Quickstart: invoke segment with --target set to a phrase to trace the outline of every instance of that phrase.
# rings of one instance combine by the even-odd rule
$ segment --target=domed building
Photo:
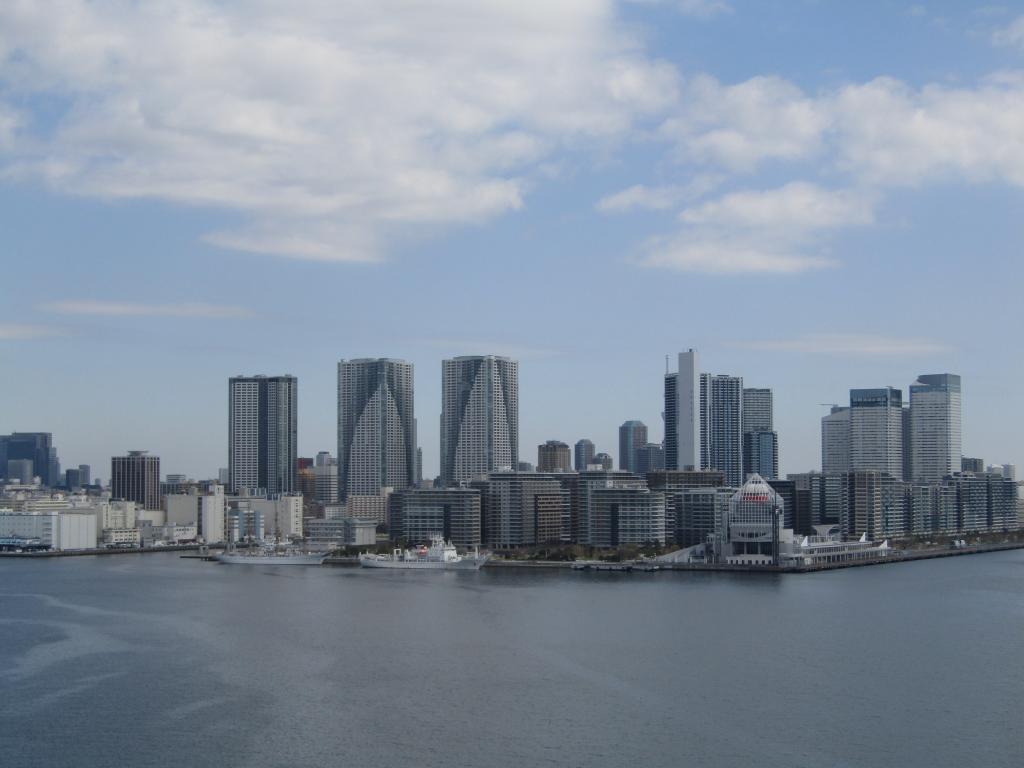
[[[778,564],[780,543],[783,537],[784,502],[777,492],[759,474],[752,474],[730,501],[728,511],[716,526],[716,555],[719,562],[741,565],[769,565]]]

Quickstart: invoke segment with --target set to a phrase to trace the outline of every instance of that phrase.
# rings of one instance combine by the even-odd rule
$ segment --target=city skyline
[[[0,432],[51,431],[65,465],[103,467],[127,445],[150,448],[170,471],[202,476],[225,464],[223,380],[237,371],[290,371],[302,382],[300,455],[334,447],[332,368],[338,359],[386,355],[414,364],[426,476],[438,472],[440,361],[457,355],[504,355],[520,361],[521,454],[549,439],[593,439],[599,450],[616,453],[618,423],[636,418],[661,440],[663,358],[691,346],[702,351],[701,371],[732,372],[773,391],[782,475],[818,465],[820,403],[846,402],[848,389],[906,385],[918,371],[954,371],[964,379],[962,452],[994,462],[1024,463],[1017,415],[1005,422],[1024,364],[1011,350],[1019,340],[1020,212],[1024,182],[1024,53],[1013,8],[822,3],[789,7],[737,2],[573,4],[562,9],[475,7],[464,28],[457,2],[424,20],[408,7],[373,9],[356,19],[324,18],[322,5],[294,3],[286,46],[264,8],[225,8],[216,31],[142,5],[115,14],[76,1],[63,26],[41,5],[0,8],[0,62],[10,74],[0,92],[0,194],[5,228],[0,351],[13,366],[0,407]],[[359,31],[376,29],[377,13],[418,34],[373,41],[386,66],[365,59]],[[204,79],[176,53],[194,44],[211,54]],[[140,387],[131,363],[146,356],[147,386]],[[253,50],[275,76],[254,77]]]

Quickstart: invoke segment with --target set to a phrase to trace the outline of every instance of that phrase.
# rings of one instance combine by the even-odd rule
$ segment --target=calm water
[[[479,766],[567,765],[580,766],[1018,766],[1024,763],[1024,551],[817,574],[761,577],[714,574],[591,574],[567,572],[394,573],[353,569],[221,566],[167,554],[0,562],[0,764],[7,766]]]

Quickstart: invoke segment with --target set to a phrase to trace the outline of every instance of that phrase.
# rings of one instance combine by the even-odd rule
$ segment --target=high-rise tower
[[[851,471],[870,470],[888,474],[898,480],[904,479],[903,422],[902,391],[891,387],[874,389],[855,389],[850,391],[850,467]]]
[[[738,487],[744,483],[742,426],[743,422],[743,378],[723,375],[700,374],[700,445],[701,469],[721,470],[725,475],[727,485]]]
[[[263,489],[270,494],[294,492],[297,488],[296,464],[297,452],[297,379],[291,375],[271,376],[235,376],[229,379],[229,471],[231,491],[236,493],[246,490]]]
[[[127,456],[112,457],[111,476],[111,495],[113,499],[133,501],[145,510],[156,510],[161,508],[160,485],[160,459],[156,456],[150,456],[147,451],[129,451]]]
[[[403,490],[414,485],[415,475],[416,433],[413,399],[413,367],[411,363],[392,359],[357,359],[338,362],[338,441],[339,493],[344,500],[353,495],[378,495],[383,487]]]
[[[442,404],[440,446],[442,484],[446,486],[456,485],[487,473],[515,468],[518,463],[518,362],[508,358],[488,355],[459,357],[442,361]]]
[[[940,483],[944,477],[960,470],[961,458],[961,379],[959,375],[945,374],[921,375],[910,387],[910,427],[912,479],[917,483]]]
[[[675,470],[700,469],[699,450],[699,429],[700,425],[699,406],[699,379],[697,354],[694,349],[678,353],[678,373],[666,373],[664,394],[665,446],[666,468]]]

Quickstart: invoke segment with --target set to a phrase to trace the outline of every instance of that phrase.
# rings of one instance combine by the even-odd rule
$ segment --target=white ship
[[[361,566],[375,568],[442,570],[477,570],[484,565],[490,557],[489,553],[481,554],[475,549],[472,555],[459,555],[454,545],[445,541],[441,535],[432,536],[430,547],[422,546],[412,549],[395,549],[391,555],[361,554],[359,560]]]
[[[219,562],[229,564],[258,565],[321,565],[328,554],[324,552],[305,552],[292,548],[279,548],[272,546],[265,546],[258,549],[246,550],[227,550],[211,558]]]

